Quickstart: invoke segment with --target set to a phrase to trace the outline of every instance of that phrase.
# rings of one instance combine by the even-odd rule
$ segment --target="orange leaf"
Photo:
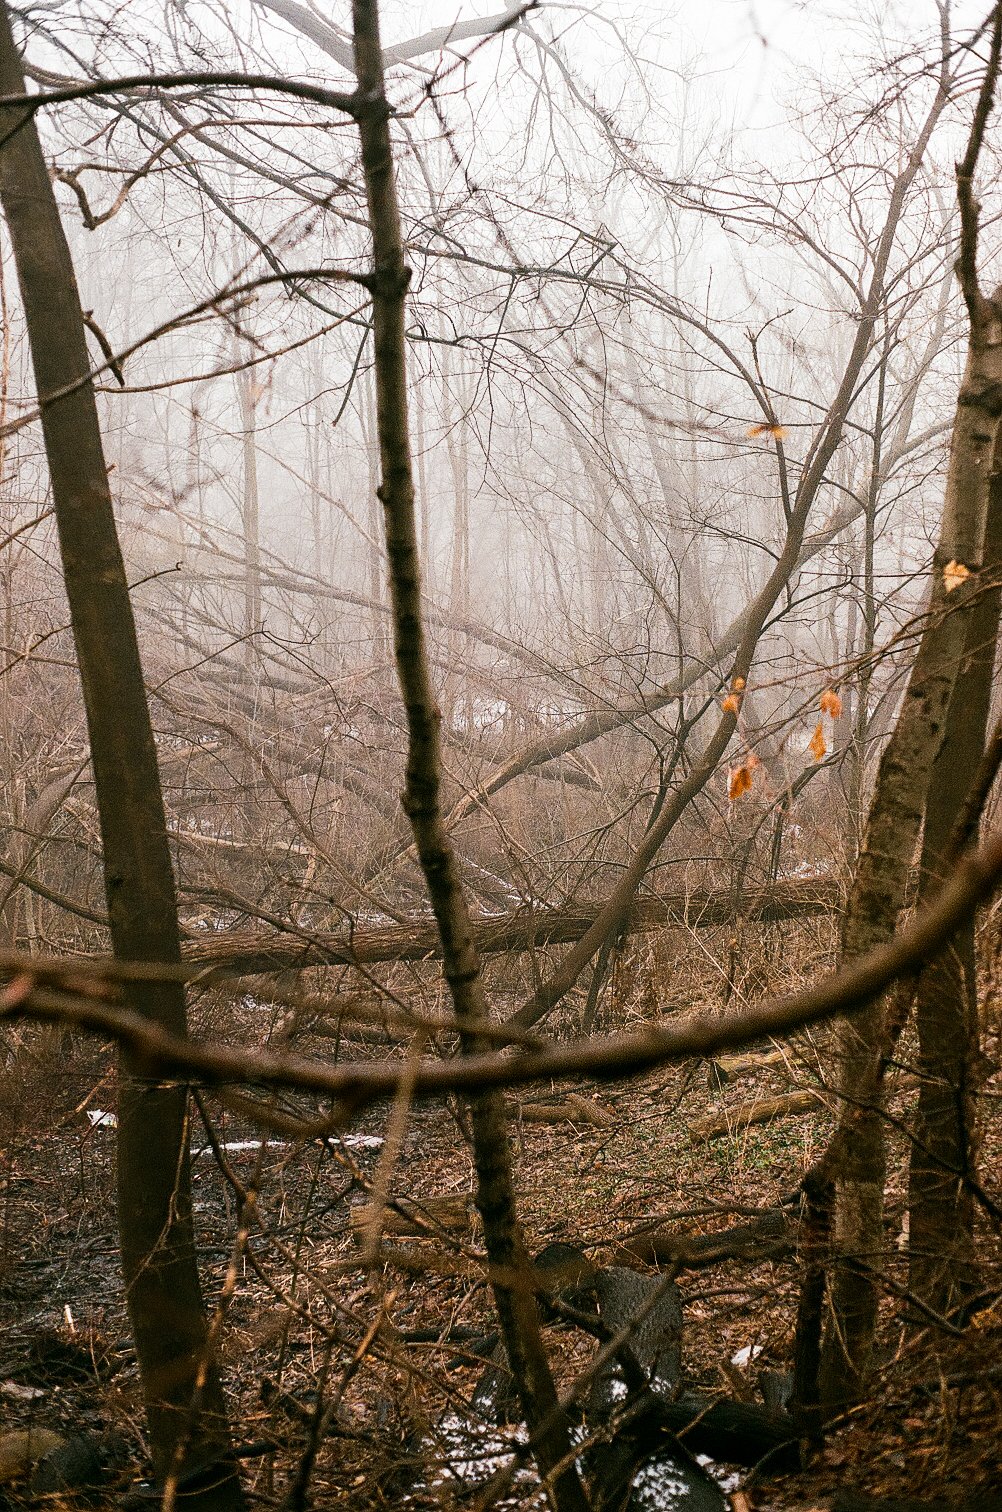
[[[820,700],[820,708],[822,713],[828,715],[833,719],[840,718],[842,711],[842,701],[838,693],[831,689],[826,689],[822,694]]]
[[[737,800],[752,788],[752,771],[746,763],[730,771],[728,789],[728,798],[732,802]]]
[[[952,559],[943,570],[943,581],[946,592],[951,593],[961,586],[971,575],[970,570],[962,563]]]
[[[722,700],[721,709],[726,712],[737,714],[739,710],[739,697],[734,693],[730,693]]]
[[[814,756],[816,761],[820,762],[824,757],[827,751],[827,747],[823,732],[822,725],[818,723],[813,736],[809,744],[809,748]]]

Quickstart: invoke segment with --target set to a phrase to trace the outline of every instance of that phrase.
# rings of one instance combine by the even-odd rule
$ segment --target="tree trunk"
[[[235,375],[241,420],[242,488],[241,518],[244,556],[244,614],[245,658],[250,666],[256,662],[259,648],[258,640],[262,626],[262,600],[260,554],[260,511],[257,460],[256,429],[257,392],[255,378],[250,370],[242,369]]]
[[[842,958],[849,961],[889,939],[895,930],[962,659],[973,596],[970,572],[979,565],[984,545],[990,471],[1002,414],[1002,297],[984,298],[977,282],[978,211],[971,187],[997,78],[1002,31],[1002,8],[995,8],[992,44],[964,159],[956,168],[962,232],[957,268],[969,316],[968,353],[954,421],[942,523],[932,567],[933,574],[927,619],[896,726],[883,755],[844,924]],[[879,1279],[883,1253],[883,1200],[886,1163],[882,1087],[888,1047],[902,1026],[903,1014],[885,1016],[880,1000],[869,1011],[842,1025],[839,1046],[839,1089],[844,1099],[843,1112],[827,1156],[828,1171],[837,1184],[831,1307],[821,1355],[820,1390],[823,1410],[831,1416],[859,1398],[864,1386],[876,1327]],[[944,61],[939,95],[949,88]]]
[[[102,835],[109,924],[116,959],[174,964],[180,960],[175,894],[157,763],[125,573],[115,525],[93,389],[83,378],[89,368],[82,314],[70,255],[32,115],[8,106],[1,114],[0,193],[17,267],[35,374],[72,626],[80,668]],[[124,1054],[120,1068],[118,1173],[121,1249],[128,1303],[146,1400],[154,1462],[159,1478],[214,1464],[213,1486],[189,1498],[199,1508],[239,1509],[243,1500],[230,1459],[221,1387],[212,1367],[195,1254],[189,1185],[187,1095],[185,1087],[145,1081],[143,1069]],[[186,1012],[182,985],[168,980],[130,984],[128,1005],[172,1034],[185,1034]],[[0,95],[24,94],[24,82],[5,4],[0,9]]]
[[[911,1149],[909,1195],[910,1289],[937,1312],[946,1313],[976,1287],[972,1195],[968,1179],[976,1169],[975,1095],[979,1061],[979,1040],[975,969],[975,923],[973,915],[954,937],[949,949],[927,964],[919,979],[916,1000],[920,1082],[914,1140]],[[982,589],[969,614],[964,654],[947,716],[945,736],[933,774],[925,820],[920,878],[920,900],[939,885],[950,862],[951,838],[984,751],[991,700],[1002,591],[996,586]],[[991,481],[982,578],[997,583],[1002,560],[1002,479],[997,452]]]
[[[883,1244],[883,1200],[886,1160],[882,1098],[883,1059],[887,1048],[883,1002],[879,1000],[870,1010],[839,1027],[838,1086],[845,1105],[827,1157],[836,1190],[832,1304],[821,1361],[821,1399],[830,1413],[857,1399],[868,1367],[875,1325]],[[918,652],[898,722],[882,759],[843,929],[842,959],[850,961],[892,937],[904,901],[906,884],[920,828],[933,765],[938,755],[958,661],[963,648],[963,616],[946,604],[941,570],[948,559],[937,552],[930,621]]]
[[[444,824],[440,799],[441,776],[440,715],[430,682],[422,609],[407,398],[405,300],[408,284],[388,120],[376,0],[353,0],[353,45],[358,88],[357,114],[374,265],[367,281],[372,300],[380,487],[388,555],[397,670],[408,723],[408,751],[403,801],[442,941],[444,969],[466,1052],[483,1047],[481,1031],[489,1019],[480,966],[455,857]],[[530,1266],[518,1222],[503,1094],[486,1090],[470,1097],[478,1206],[483,1222],[491,1283],[506,1351],[528,1426],[532,1448],[558,1512],[587,1512],[587,1501],[576,1470],[567,1417],[560,1407],[541,1336]]]

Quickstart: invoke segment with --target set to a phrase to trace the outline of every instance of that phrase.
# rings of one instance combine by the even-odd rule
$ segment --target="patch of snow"
[[[486,1428],[454,1413],[447,1413],[439,1421],[433,1433],[426,1436],[422,1446],[428,1468],[426,1475],[413,1489],[421,1503],[424,1494],[459,1482],[471,1489],[483,1484],[507,1464],[516,1446],[525,1441],[524,1429],[515,1429],[507,1438],[499,1430]],[[517,1470],[512,1477],[512,1497],[495,1504],[497,1508],[518,1506],[520,1512],[543,1512],[548,1505],[534,1470],[528,1465]]]
[[[117,1129],[118,1125],[117,1117],[114,1113],[96,1109],[87,1109],[86,1115],[91,1127],[100,1128]]]
[[[468,857],[464,857],[463,864],[465,868],[482,876],[501,890],[504,896],[517,906],[524,901],[523,895],[511,884],[491,870],[474,861]]]
[[[381,1149],[384,1142],[382,1137],[365,1134],[350,1134],[342,1137],[341,1141],[346,1147],[360,1149]],[[263,1143],[260,1138],[221,1142],[220,1147],[226,1154],[258,1151]],[[270,1138],[267,1142],[269,1149],[284,1149],[290,1147],[291,1141]],[[211,1152],[212,1146],[205,1144],[192,1149],[192,1158]]]
[[[512,1446],[501,1435],[480,1430],[468,1420],[451,1413],[442,1417],[428,1446],[443,1462],[431,1471],[428,1482],[431,1486],[444,1484],[450,1477],[472,1483],[492,1475],[504,1465],[511,1454]]]
[[[476,1490],[507,1465],[516,1449],[526,1441],[524,1427],[513,1428],[507,1434],[452,1412],[442,1416],[433,1432],[425,1436],[421,1449],[428,1469],[403,1502],[424,1505],[428,1494],[459,1483],[467,1490]],[[654,1456],[638,1469],[633,1479],[631,1505],[638,1512],[683,1512],[692,1502],[694,1487],[684,1465],[680,1465],[668,1451]],[[512,1475],[510,1496],[495,1504],[497,1509],[517,1506],[520,1512],[541,1512],[548,1506],[534,1467],[527,1463]],[[720,1466],[706,1456],[695,1456],[700,1466],[718,1485],[722,1495],[730,1495],[741,1483],[741,1475]],[[626,1383],[615,1379],[610,1384],[614,1397],[627,1395]],[[572,1429],[572,1440],[576,1445],[588,1436],[584,1427]],[[712,1493],[705,1486],[700,1504]]]
[[[226,1154],[260,1150],[263,1142],[259,1138],[221,1143],[220,1147]],[[284,1148],[288,1146],[288,1141],[268,1140],[268,1148]],[[196,1157],[212,1150],[210,1145],[204,1145],[192,1151],[192,1158]]]
[[[489,729],[499,724],[503,726],[510,713],[510,705],[504,700],[475,697],[463,707],[455,707],[452,717],[452,727],[461,732],[469,726],[482,731]]]
[[[741,1485],[741,1474],[735,1470],[728,1471],[705,1455],[695,1455],[696,1461],[717,1481],[725,1495],[731,1495]]]
[[[741,1348],[732,1356],[731,1363],[742,1368],[746,1367],[763,1352],[763,1346],[750,1344]]]
[[[678,1466],[669,1458],[660,1457],[641,1466],[633,1480],[633,1502],[643,1512],[673,1512],[674,1508],[683,1509],[689,1498],[689,1485]]]
[[[782,868],[778,871],[777,876],[779,880],[804,880],[830,878],[832,874],[832,868],[828,862],[821,860],[804,859],[794,866]]]

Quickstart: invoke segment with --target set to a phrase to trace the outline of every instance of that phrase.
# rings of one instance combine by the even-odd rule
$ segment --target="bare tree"
[[[440,808],[441,762],[438,731],[440,716],[431,686],[425,650],[408,415],[404,310],[408,282],[397,202],[376,0],[353,0],[354,56],[361,100],[358,119],[372,239],[373,266],[367,280],[372,299],[377,421],[381,472],[379,495],[383,507],[394,617],[394,646],[409,735],[406,781],[402,801],[411,825],[443,945],[443,963],[465,1051],[478,1050],[489,1016],[465,898]],[[483,1220],[492,1285],[509,1363],[517,1385],[536,1456],[557,1508],[569,1512],[588,1506],[575,1466],[567,1419],[560,1408],[541,1338],[530,1267],[518,1223],[503,1097],[487,1091],[470,1100],[479,1209]]]
[[[999,423],[996,396],[1002,373],[998,335],[1002,309],[980,293],[977,278],[977,218],[972,183],[994,94],[1002,35],[1002,10],[993,11],[991,50],[978,98],[965,157],[957,170],[962,233],[957,268],[971,324],[967,363],[956,412],[941,532],[935,553],[925,626],[912,667],[904,703],[881,763],[842,931],[842,955],[851,960],[892,934],[904,900],[906,882],[927,803],[932,774],[943,743],[969,621],[973,590],[969,578],[981,562],[992,460]],[[886,1162],[880,1092],[886,1056],[901,1019],[878,1003],[864,1019],[846,1025],[841,1038],[840,1089],[847,1103],[823,1167],[834,1188],[835,1270],[827,1331],[820,1361],[819,1398],[828,1413],[859,1397],[868,1369],[875,1328],[883,1241],[882,1219]],[[950,88],[946,37],[938,100],[944,101]],[[929,837],[939,854],[941,830]]]
[[[134,1011],[168,1032],[183,1037],[186,1027],[184,987],[169,969],[180,963],[177,907],[157,761],[126,578],[116,531],[74,272],[32,115],[7,104],[0,157],[0,194],[14,253],[31,347],[67,593],[82,683],[101,832],[109,925],[116,958],[162,964],[164,977],[131,984],[127,997]],[[231,1463],[225,1409],[203,1308],[192,1226],[186,1087],[151,1079],[140,1057],[122,1055],[118,1152],[119,1227],[125,1284],[146,1397],[154,1462],[161,1481],[190,1481],[199,1507],[227,1509],[243,1506],[242,1494]],[[0,94],[24,95],[24,81],[6,4],[0,13]]]

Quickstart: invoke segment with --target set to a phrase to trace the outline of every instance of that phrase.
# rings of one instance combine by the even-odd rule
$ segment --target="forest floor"
[[[258,1219],[240,1256],[224,1331],[223,1360],[252,1505],[282,1506],[308,1449],[319,1387],[330,1412],[314,1463],[308,1506],[474,1506],[462,1477],[481,1451],[490,1468],[514,1431],[484,1428],[480,1449],[467,1440],[460,1468],[445,1424],[470,1423],[470,1397],[484,1363],[476,1351],[492,1328],[477,1227],[467,1201],[472,1185],[470,1155],[452,1111],[432,1106],[411,1109],[396,1158],[386,1156],[390,1111],[374,1110],[347,1138],[304,1146],[257,1139],[229,1115],[219,1117],[217,1136],[228,1148],[223,1170],[198,1123],[193,1128],[195,1215],[207,1297],[215,1306],[233,1260],[240,1187],[259,1186]],[[145,1473],[142,1403],[119,1277],[115,1230],[113,1130],[85,1116],[114,1105],[114,1077],[95,1048],[67,1061],[47,1030],[6,1067],[0,1091],[6,1119],[0,1198],[0,1435],[32,1426],[63,1435],[112,1434],[110,1481],[58,1505],[120,1506]],[[691,1133],[697,1120],[802,1086],[824,1089],[824,1037],[776,1063],[717,1086],[704,1062],[674,1067],[614,1088],[553,1088],[552,1102],[576,1093],[596,1100],[601,1122],[513,1123],[523,1216],[532,1252],[558,1240],[580,1246],[598,1263],[622,1261],[622,1243],[655,1224],[690,1238],[746,1222],[792,1193],[833,1127],[829,1106],[705,1138]],[[899,1294],[885,1297],[873,1395],[797,1472],[767,1478],[743,1470],[735,1508],[827,1509],[838,1490],[962,1504],[974,1490],[1002,1486],[1002,1302],[983,1308],[966,1328],[949,1333],[904,1324]],[[734,1260],[681,1272],[685,1388],[758,1402],[761,1372],[789,1370],[799,1275],[793,1248],[768,1260]],[[365,1266],[351,1209],[385,1181],[393,1198],[457,1200],[429,1208],[431,1234],[386,1233],[383,1264]],[[906,1173],[904,1147],[893,1146],[886,1227],[892,1287],[906,1284],[902,1234]],[[545,1331],[561,1389],[595,1352],[594,1340],[563,1324]],[[1002,1293],[999,1239],[985,1231],[984,1288]],[[982,1165],[991,1191],[1000,1169],[999,1120],[989,1120]],[[16,1478],[0,1489],[10,1507],[55,1504]],[[894,1110],[907,1115],[909,1084],[904,1076],[894,1090]]]

